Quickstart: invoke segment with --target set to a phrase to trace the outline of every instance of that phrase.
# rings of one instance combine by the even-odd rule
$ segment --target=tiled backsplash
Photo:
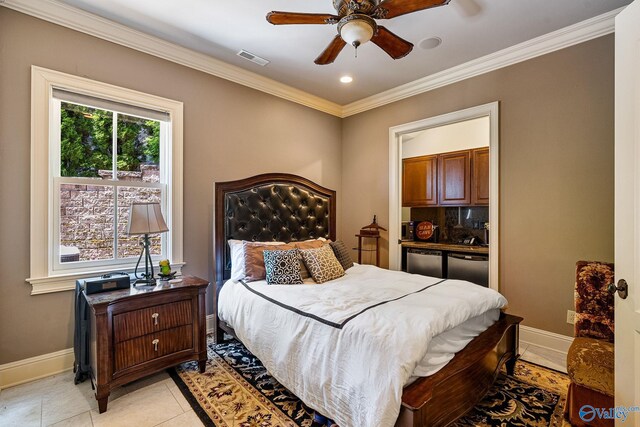
[[[489,220],[489,208],[484,206],[478,206],[470,207],[437,207],[411,208],[411,220],[416,221],[429,221],[440,227],[440,242],[449,243],[457,243],[468,237],[478,237],[481,243],[485,243],[486,235],[484,226]]]

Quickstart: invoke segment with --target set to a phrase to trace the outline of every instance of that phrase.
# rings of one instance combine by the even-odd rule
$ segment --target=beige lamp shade
[[[127,234],[132,235],[151,234],[165,232],[169,230],[163,217],[159,203],[133,203],[130,207]]]

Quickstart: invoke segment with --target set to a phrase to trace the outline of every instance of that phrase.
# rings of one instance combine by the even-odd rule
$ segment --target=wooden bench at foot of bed
[[[503,313],[497,322],[477,337],[454,357],[443,369],[428,377],[420,378],[405,388],[402,397],[402,406],[396,427],[430,427],[445,426],[462,416],[476,405],[486,393],[495,380],[502,365],[506,363],[507,372],[512,375],[518,355],[519,323],[524,319]]]

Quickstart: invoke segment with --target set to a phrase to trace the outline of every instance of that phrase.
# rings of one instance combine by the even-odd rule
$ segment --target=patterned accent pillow
[[[341,277],[345,274],[343,269],[340,263],[335,256],[333,251],[329,245],[325,245],[319,248],[300,250],[305,264],[314,279],[317,283],[322,283]]]
[[[336,257],[345,271],[350,268],[354,265],[353,261],[349,252],[343,241],[337,241],[329,243]]]
[[[263,253],[266,250],[285,250],[294,249],[294,245],[284,244],[274,245],[261,242],[253,242],[243,241],[244,259],[245,264],[244,269],[244,280],[248,282],[260,280],[264,280],[266,276]]]
[[[295,242],[291,242],[296,248],[301,249],[307,249],[318,248],[328,243],[326,240],[321,240],[312,239],[308,240]],[[303,280],[311,277],[310,273],[304,264],[301,254],[299,256],[301,273]]]
[[[298,249],[284,250],[268,250],[263,251],[266,274],[266,280],[269,285],[278,284],[276,285],[302,284],[303,282],[299,266],[299,253]]]

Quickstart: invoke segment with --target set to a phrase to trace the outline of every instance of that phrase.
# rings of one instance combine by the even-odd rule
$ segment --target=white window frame
[[[168,207],[164,213],[169,230],[166,240],[166,255],[174,269],[180,270],[184,264],[183,257],[183,104],[180,102],[36,66],[32,66],[31,103],[31,196],[30,277],[25,280],[32,285],[31,295],[71,290],[75,288],[75,281],[80,278],[95,276],[111,271],[134,271],[136,259],[97,265],[90,263],[84,265],[79,272],[77,264],[61,271],[55,258],[59,244],[57,232],[59,213],[55,212],[55,200],[58,196],[55,191],[54,178],[55,168],[53,161],[59,158],[59,153],[53,153],[51,148],[59,145],[59,136],[51,125],[59,114],[53,94],[53,87],[69,91],[154,110],[167,111],[170,116],[170,124],[166,125],[171,136],[163,154],[167,160],[163,165],[167,180],[166,191],[162,192]],[[58,141],[52,141],[57,135]]]
[[[49,147],[55,147],[50,153],[49,171],[52,175],[52,186],[51,191],[53,203],[49,208],[49,214],[53,219],[52,224],[60,224],[60,209],[61,203],[59,187],[64,184],[103,186],[113,188],[114,211],[118,212],[118,191],[119,187],[151,188],[160,190],[162,212],[167,212],[170,205],[166,196],[171,168],[171,157],[168,152],[171,140],[169,136],[171,129],[171,121],[160,121],[160,131],[159,182],[130,181],[117,179],[117,152],[115,148],[117,141],[117,117],[127,114],[112,110],[108,110],[113,116],[113,134],[112,143],[114,148],[113,152],[112,171],[116,172],[111,179],[100,179],[81,177],[61,177],[61,152],[58,148],[61,142],[61,105],[64,101],[54,98],[50,104],[51,111]],[[49,275],[80,273],[104,267],[126,269],[131,262],[122,258],[117,258],[118,238],[114,239],[114,244],[112,250],[113,258],[88,261],[70,262],[64,263],[60,262],[60,243],[61,238],[60,227],[56,226],[51,228],[52,234]],[[161,254],[151,256],[154,262],[167,258],[171,231],[171,227],[168,233],[161,235]],[[117,216],[114,216],[114,232],[117,237]]]

